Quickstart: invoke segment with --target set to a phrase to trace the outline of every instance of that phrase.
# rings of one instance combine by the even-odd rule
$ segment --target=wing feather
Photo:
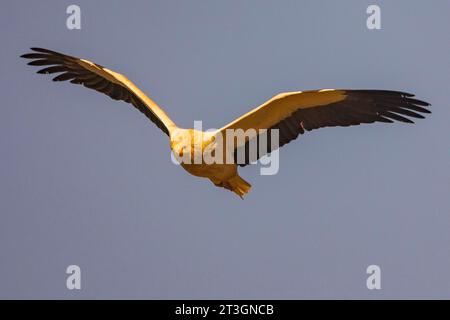
[[[79,84],[107,95],[113,99],[117,100],[121,100],[132,104],[160,128],[165,134],[170,135],[170,130],[176,126],[162,109],[135,86],[132,82],[122,75],[89,61],[42,48],[30,48],[34,52],[25,54],[20,57],[33,60],[27,64],[34,66],[47,66],[36,72],[40,74],[49,74],[60,73],[53,78],[53,81],[69,81],[74,84]]]
[[[270,100],[220,129],[218,133],[224,134],[227,129],[241,129],[245,130],[252,129],[267,129],[269,133],[274,129],[279,129],[279,147],[285,145],[305,132],[324,127],[347,126],[378,122],[391,123],[395,121],[410,123],[414,123],[410,118],[424,119],[424,115],[432,112],[425,107],[431,106],[427,102],[415,99],[413,94],[397,91],[371,90],[339,90],[327,89],[312,91],[283,93],[274,97]],[[250,163],[249,150],[250,141],[246,140],[240,145],[234,146],[235,160],[237,159],[237,150],[244,148],[246,162],[239,165],[244,166]],[[257,159],[272,150],[269,139],[266,152],[258,150]]]

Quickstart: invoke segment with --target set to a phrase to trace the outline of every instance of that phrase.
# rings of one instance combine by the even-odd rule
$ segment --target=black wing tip
[[[402,98],[407,99],[408,102],[411,102],[416,105],[423,106],[431,106],[431,103],[421,100],[415,98],[416,96],[416,95],[411,93],[398,91],[399,94],[401,94]],[[398,92],[396,91],[391,91],[394,92]]]
[[[407,97],[406,100],[407,101],[411,103],[419,106],[423,106],[426,107],[431,106],[431,103],[421,100],[415,98],[414,99],[415,95],[410,96],[412,97]]]
[[[33,55],[39,54],[55,55],[61,56],[62,54],[48,49],[37,47],[32,47],[29,49],[33,52],[23,54],[19,57],[27,59],[33,59]]]
[[[400,122],[410,124],[416,123],[410,118],[421,119],[425,119],[424,114],[430,114],[432,113],[430,109],[431,103],[424,101],[415,98],[415,94],[403,91],[385,90],[353,90],[357,96],[369,98],[371,100],[381,109],[378,114],[377,122]],[[351,95],[352,90],[348,90]]]
[[[432,104],[426,101],[421,100],[417,99],[415,94],[408,92],[401,91],[387,90],[356,90],[365,93],[372,94],[380,96],[390,96],[390,98],[399,99],[414,105],[424,107],[428,107],[432,106]],[[431,111],[427,109],[422,108],[420,112],[427,113],[431,113]]]

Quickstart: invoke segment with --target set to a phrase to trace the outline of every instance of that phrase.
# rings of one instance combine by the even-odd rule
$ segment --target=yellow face
[[[189,138],[188,130],[180,129],[176,129],[171,133],[170,140],[170,146],[175,155],[179,161],[181,160],[178,158],[182,158],[185,152],[188,145],[190,145]]]
[[[170,142],[171,148],[174,154],[178,161],[185,164],[189,164],[196,159],[196,163],[201,160],[203,151],[206,146],[212,142],[211,134],[205,133],[197,130],[189,129],[175,129],[171,134],[171,138]]]

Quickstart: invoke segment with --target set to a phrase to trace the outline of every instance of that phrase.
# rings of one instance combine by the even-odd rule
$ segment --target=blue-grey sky
[[[256,1],[112,1],[2,1],[0,13],[1,24],[0,81],[2,100],[0,111],[0,298],[359,298],[450,298],[450,125],[450,80],[450,1]],[[280,92],[324,88],[359,88],[400,90],[414,93],[433,104],[433,115],[415,124],[381,124],[317,130],[304,135],[280,150],[280,172],[274,176],[260,176],[258,166],[239,169],[242,176],[254,186],[245,201],[205,180],[191,176],[170,161],[168,138],[131,106],[77,85],[50,82],[51,77],[39,75],[18,56],[35,45],[86,58],[126,75],[162,107],[182,127],[192,127],[194,120],[202,120],[205,127],[219,127]],[[65,268],[74,263],[82,269],[82,290],[67,291]],[[367,265],[380,265],[382,273],[382,290],[371,292],[366,287]],[[82,13],[82,30],[66,29],[66,7],[78,3]],[[367,30],[367,6],[376,3],[381,7],[382,30]]]

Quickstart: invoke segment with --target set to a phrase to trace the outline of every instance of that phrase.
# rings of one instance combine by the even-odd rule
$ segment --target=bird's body
[[[158,105],[149,98],[126,77],[92,62],[41,48],[31,48],[34,52],[21,56],[31,60],[30,65],[47,67],[37,72],[42,74],[61,73],[52,80],[59,81],[70,80],[71,83],[80,84],[105,94],[116,100],[120,100],[130,103],[145,115],[169,136],[170,146],[174,154],[180,159],[186,157],[191,161],[181,161],[181,166],[192,175],[209,179],[214,185],[228,189],[243,197],[252,186],[238,175],[238,166],[244,166],[288,143],[307,131],[324,127],[357,125],[365,123],[383,122],[388,123],[395,121],[413,123],[409,118],[424,118],[422,113],[429,113],[428,103],[413,98],[412,94],[397,91],[375,90],[346,90],[328,89],[282,93],[275,96],[263,104],[214,132],[203,132],[192,129],[180,129]],[[252,130],[257,134],[253,136],[246,136],[242,139],[234,138],[227,140],[228,131],[236,132],[240,131],[247,132]],[[274,146],[273,139],[263,140],[264,134],[277,131],[280,137]],[[245,155],[242,162],[236,161],[240,149]],[[256,153],[251,147],[256,140]]]
[[[204,158],[205,149],[209,148],[214,149],[218,149],[214,145],[216,142],[214,138],[218,132],[203,132],[192,129],[186,129],[176,128],[171,136],[170,143],[171,149],[174,154],[183,157],[187,149],[189,152],[189,159],[192,161],[179,161],[181,165],[186,171],[195,176],[210,179],[213,184],[219,187],[223,187],[234,192],[242,197],[250,190],[251,185],[244,180],[238,175],[236,163],[227,163],[225,156],[221,159],[220,163],[207,163]]]

